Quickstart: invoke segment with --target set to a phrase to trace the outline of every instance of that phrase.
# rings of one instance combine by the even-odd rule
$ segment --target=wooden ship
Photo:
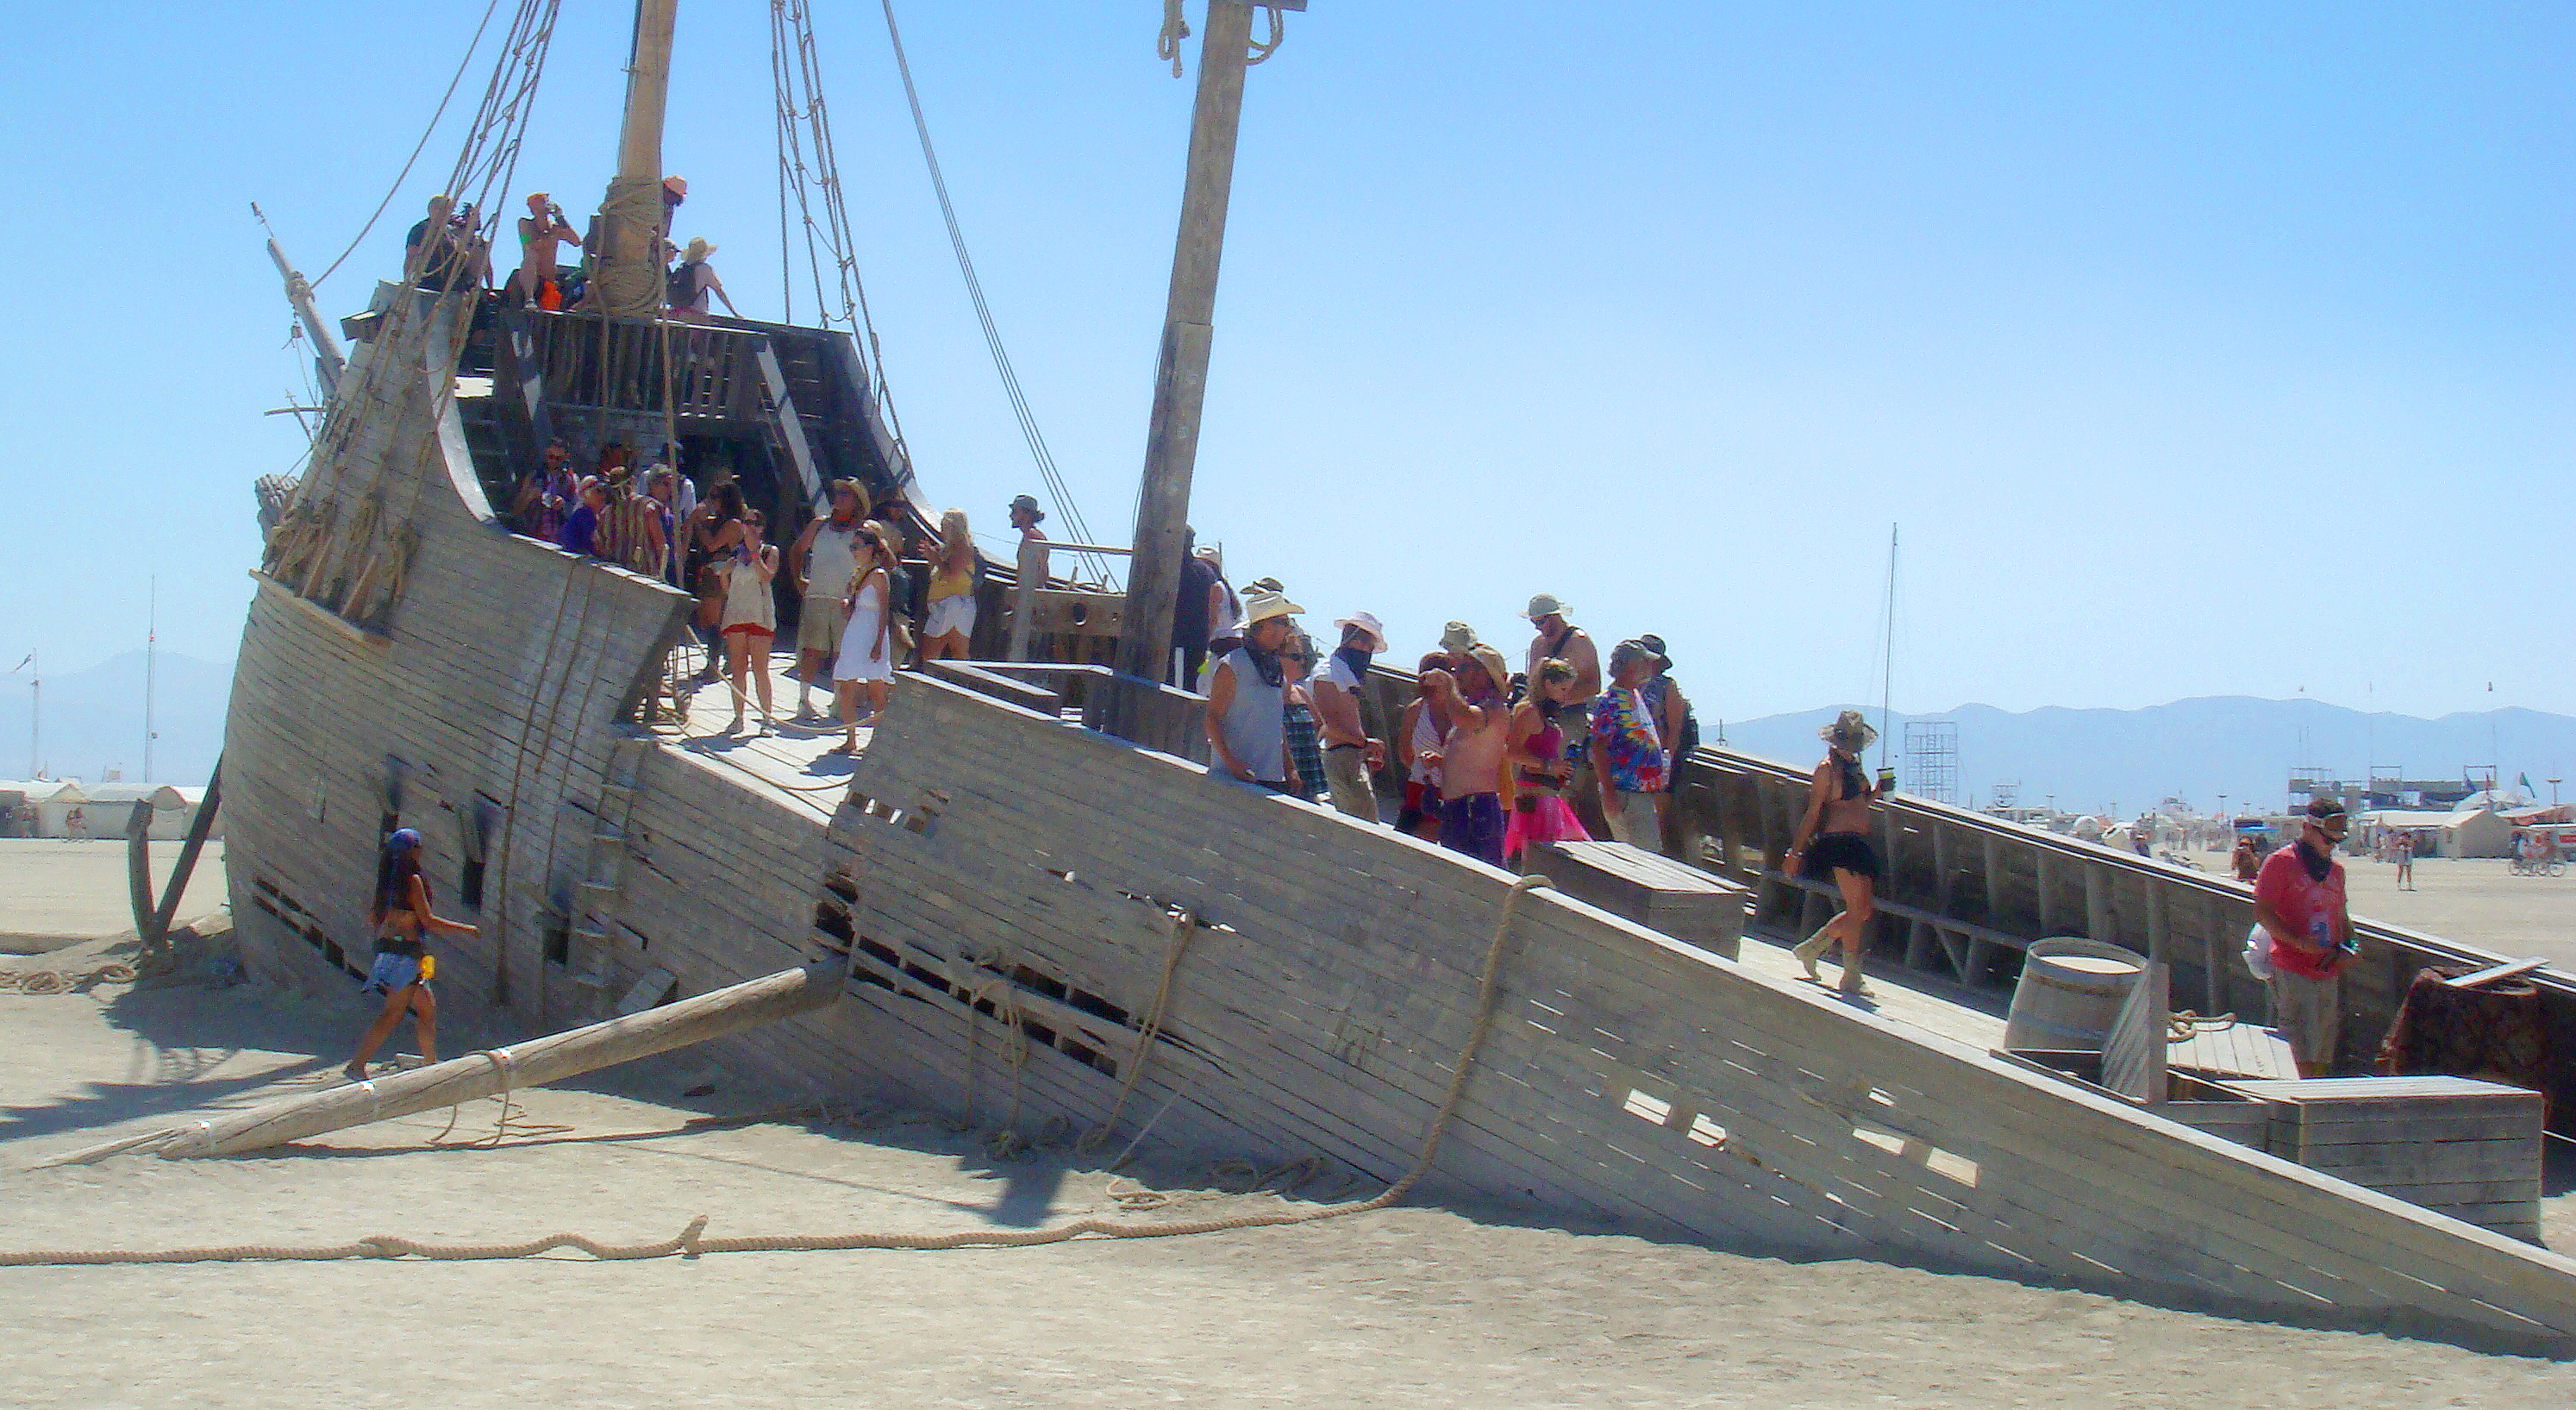
[[[850,763],[787,740],[718,741],[654,715],[694,603],[672,585],[512,532],[505,498],[554,434],[677,442],[693,475],[721,466],[789,538],[839,476],[919,521],[927,504],[887,415],[876,353],[839,326],[658,318],[659,102],[670,59],[670,0],[645,0],[618,176],[602,205],[594,306],[555,313],[511,307],[485,289],[384,285],[336,382],[317,450],[269,539],[237,666],[222,773],[236,932],[250,966],[279,981],[337,990],[366,965],[366,899],[381,840],[397,825],[421,830],[434,883],[482,932],[438,947],[445,1000],[532,1034],[649,1012],[799,965],[825,974],[831,1001],[712,1041],[719,1060],[833,1096],[888,1093],[990,1127],[1071,1127],[1256,1158],[1318,1155],[1379,1180],[1400,1175],[1447,1097],[1456,1105],[1420,1196],[1505,1202],[1536,1214],[1788,1256],[1877,1258],[2333,1325],[2383,1326],[2576,1353],[2576,1264],[2537,1245],[2537,1118],[2443,1116],[2505,1159],[2528,1138],[2528,1172],[2445,1192],[2318,1159],[2315,1131],[2279,1142],[2280,1104],[2174,1084],[2128,1093],[2018,1059],[1977,1036],[2035,939],[2072,934],[2133,947],[2202,1012],[2259,1012],[2260,991],[2232,958],[2251,915],[2245,886],[1932,803],[1897,798],[1877,815],[1890,870],[1877,951],[1970,1022],[1855,1008],[1785,976],[1773,941],[1812,929],[1828,899],[1781,869],[1806,774],[1714,747],[1682,762],[1672,849],[1734,912],[1706,932],[1573,884],[1520,892],[1510,874],[1324,809],[1208,776],[1199,696],[1153,683],[1156,560],[1177,568],[1168,478],[1149,484],[1128,595],[991,569],[973,662],[902,674],[885,719]],[[2384,1030],[2417,969],[2495,959],[2434,938],[2367,923],[2345,1031],[2358,1046]],[[1191,180],[1222,178],[1254,6],[1211,0]],[[1177,273],[1154,444],[1191,440],[1207,342]],[[2560,1040],[2541,1082],[2563,1120],[2576,990],[2546,972],[2529,978]],[[506,130],[468,151],[456,189],[502,188]],[[1213,290],[1215,245],[1195,197],[1181,239]],[[1384,736],[1411,682],[1381,670],[1368,711]],[[492,86],[532,83],[518,44]],[[1024,660],[1006,660],[1012,621],[1031,626]]]

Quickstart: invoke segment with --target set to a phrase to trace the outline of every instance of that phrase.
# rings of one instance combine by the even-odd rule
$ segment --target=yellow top
[[[928,601],[935,602],[951,597],[972,595],[974,586],[972,565],[952,572],[944,569],[934,570],[929,578]]]

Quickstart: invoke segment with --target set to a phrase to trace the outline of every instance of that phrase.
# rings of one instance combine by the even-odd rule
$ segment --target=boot
[[[1804,969],[1805,976],[1809,981],[1822,982],[1817,962],[1831,943],[1829,924],[1793,948],[1793,953]]]

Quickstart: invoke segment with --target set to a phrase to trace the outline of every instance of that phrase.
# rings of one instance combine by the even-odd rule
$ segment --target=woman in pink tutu
[[[1505,857],[1517,864],[1525,846],[1565,840],[1590,840],[1563,793],[1572,770],[1563,733],[1550,715],[1570,698],[1577,676],[1570,663],[1552,656],[1538,662],[1530,693],[1517,707],[1510,724],[1507,749],[1516,785],[1515,798],[1507,819]]]

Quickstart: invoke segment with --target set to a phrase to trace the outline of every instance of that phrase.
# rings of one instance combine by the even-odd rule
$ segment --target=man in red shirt
[[[2270,940],[2274,1026],[2291,1046],[2300,1078],[2330,1076],[2342,1020],[2338,973],[2353,959],[2354,945],[2346,898],[2344,868],[2331,855],[2348,830],[2347,810],[2333,798],[2317,798],[2308,805],[2300,838],[2294,845],[2279,849],[2264,861],[2255,882],[2255,919]]]

